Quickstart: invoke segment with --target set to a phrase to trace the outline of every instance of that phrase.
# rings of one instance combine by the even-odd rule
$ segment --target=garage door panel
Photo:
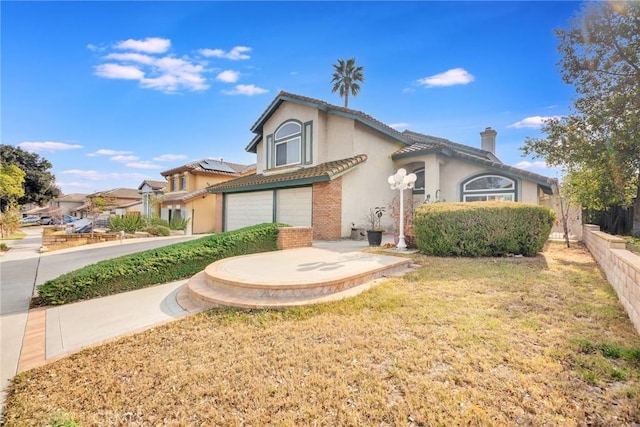
[[[294,226],[312,226],[312,191],[311,187],[305,187],[303,188],[298,188],[282,190],[278,190],[277,195],[277,210],[276,214],[277,222],[284,223]]]
[[[273,221],[273,191],[264,191],[260,192],[233,194],[226,195],[226,205],[225,209],[226,219],[226,230],[233,230],[248,226],[267,222],[269,223]]]

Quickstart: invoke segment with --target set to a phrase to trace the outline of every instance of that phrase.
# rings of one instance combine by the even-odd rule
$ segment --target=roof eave
[[[254,184],[243,186],[217,189],[213,188],[209,189],[208,192],[216,194],[237,193],[256,191],[280,188],[299,187],[313,184],[313,183],[330,181],[331,177],[328,175],[321,175],[321,176],[302,178],[285,181],[281,181],[266,183]]]

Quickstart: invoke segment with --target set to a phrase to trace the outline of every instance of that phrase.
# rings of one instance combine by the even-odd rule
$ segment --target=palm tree
[[[338,91],[340,96],[345,98],[345,108],[348,108],[348,102],[349,94],[356,96],[360,90],[360,85],[357,83],[365,80],[362,66],[355,67],[355,58],[351,58],[347,60],[339,59],[337,64],[333,64],[334,70],[332,81],[333,85],[332,94]]]

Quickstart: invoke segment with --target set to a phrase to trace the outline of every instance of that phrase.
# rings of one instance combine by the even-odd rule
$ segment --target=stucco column
[[[435,201],[438,190],[440,190],[440,165],[436,155],[432,155],[425,159],[425,191],[424,196],[426,201],[428,196],[431,202]]]

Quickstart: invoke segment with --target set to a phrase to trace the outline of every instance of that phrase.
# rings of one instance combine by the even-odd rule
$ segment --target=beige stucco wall
[[[440,190],[439,197],[440,201],[455,202],[462,201],[460,183],[479,174],[488,173],[500,175],[508,175],[503,173],[486,169],[479,165],[469,163],[453,158],[447,158],[441,155],[431,154],[424,156],[419,156],[401,160],[395,163],[400,167],[405,167],[409,172],[423,164],[425,168],[425,195],[430,194],[433,201],[437,190]],[[520,179],[515,179],[517,185],[518,201],[533,204],[539,204],[539,189],[536,183]]]
[[[368,160],[343,176],[343,184],[342,237],[350,236],[352,223],[362,227],[369,228],[366,218],[370,209],[379,206],[387,207],[387,213],[381,218],[381,226],[388,231],[394,231],[397,226],[389,214],[389,207],[395,197],[400,193],[396,190],[391,190],[387,181],[388,177],[396,172],[394,165],[390,158],[391,154],[400,147],[399,143],[377,132],[357,123],[354,127],[353,149],[357,151],[351,155],[363,153],[368,156]],[[405,196],[409,197],[409,191],[405,191]]]
[[[214,230],[216,221],[215,220],[215,194],[208,194],[205,196],[201,196],[189,202],[185,207],[190,210],[190,225],[192,234],[199,234],[208,233]]]
[[[288,120],[294,119],[304,123],[309,121],[313,121],[312,139],[313,143],[313,152],[312,152],[314,164],[318,163],[318,142],[323,135],[319,128],[323,127],[324,123],[319,116],[319,110],[305,106],[283,102],[280,106],[263,126],[263,140],[257,145],[257,168],[256,173],[262,173],[266,167],[266,157],[264,151],[267,135],[273,134],[282,123]]]

